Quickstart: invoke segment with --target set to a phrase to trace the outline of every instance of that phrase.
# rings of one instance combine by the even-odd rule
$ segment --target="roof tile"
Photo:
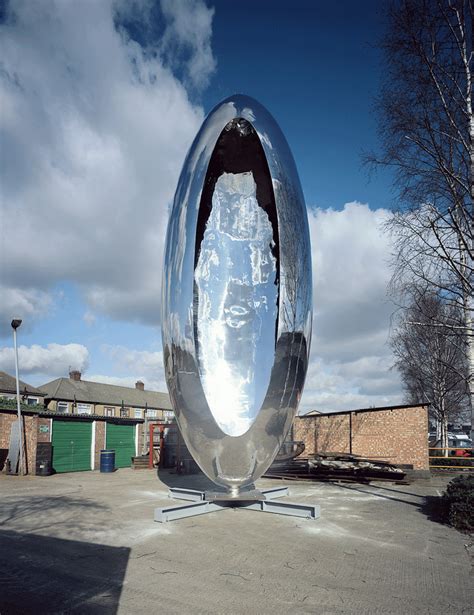
[[[39,388],[50,399],[109,405],[120,405],[155,409],[172,410],[169,395],[165,393],[107,384],[82,380],[76,381],[69,378],[59,378],[43,385]]]

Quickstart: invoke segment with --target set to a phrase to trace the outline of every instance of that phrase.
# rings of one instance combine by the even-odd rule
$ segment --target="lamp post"
[[[18,474],[21,475],[23,474],[23,434],[21,410],[20,402],[19,381],[18,354],[17,344],[16,331],[20,326],[23,321],[20,319],[12,319],[11,325],[13,329],[13,333],[15,357],[16,384],[17,406],[17,410],[19,426],[19,465]]]

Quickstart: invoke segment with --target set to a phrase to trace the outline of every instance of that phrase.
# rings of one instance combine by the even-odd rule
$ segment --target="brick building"
[[[364,409],[326,414],[310,414],[296,417],[293,429],[293,439],[305,442],[304,456],[320,452],[334,452],[349,453],[365,457],[376,458],[398,465],[412,465],[415,470],[429,470],[428,447],[428,408],[425,404]]]
[[[45,393],[39,389],[28,384],[21,380],[19,380],[19,390],[22,402],[28,405],[43,405]],[[0,398],[5,399],[16,399],[16,378],[0,370]]]
[[[35,474],[37,470],[37,457],[40,443],[50,443],[52,448],[52,469],[57,472],[63,472],[100,469],[100,450],[105,449],[115,449],[116,467],[131,467],[131,457],[140,454],[143,437],[144,419],[124,419],[100,416],[69,416],[23,406],[22,412],[25,434],[25,462],[23,469],[29,474]],[[17,417],[16,409],[3,407],[0,402],[0,471],[3,469],[9,448],[11,428]]]
[[[79,371],[71,371],[68,378],[58,378],[39,387],[45,397],[44,403],[48,410],[60,414],[89,415],[95,415],[119,418],[143,418],[163,420],[173,418],[172,406],[168,394],[145,389],[143,381],[137,381],[133,388],[83,380]]]

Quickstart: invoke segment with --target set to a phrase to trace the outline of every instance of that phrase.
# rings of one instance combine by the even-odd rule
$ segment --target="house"
[[[22,402],[27,405],[43,405],[45,394],[43,391],[28,384],[21,380],[19,382],[19,389]],[[16,378],[3,371],[0,371],[0,398],[12,399],[16,399]]]
[[[50,471],[61,473],[99,469],[102,449],[115,450],[115,468],[130,467],[132,458],[144,452],[146,430],[146,423],[143,419],[106,417],[74,414],[59,414],[46,410],[42,404],[27,406],[22,404],[22,415],[25,438],[23,471],[29,474],[49,475]],[[9,450],[13,426],[17,421],[17,410],[13,401],[0,398],[0,472],[4,469]]]
[[[134,388],[82,380],[81,373],[77,371],[71,371],[68,378],[59,378],[39,387],[45,397],[45,405],[49,411],[59,414],[88,415],[111,417],[126,419],[159,419],[174,418],[169,397],[167,393],[146,390],[143,382],[137,381]]]

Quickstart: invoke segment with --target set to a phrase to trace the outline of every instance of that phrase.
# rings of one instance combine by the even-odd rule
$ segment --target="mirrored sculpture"
[[[162,332],[166,381],[179,428],[192,455],[205,474],[232,497],[239,497],[239,491],[249,486],[268,469],[289,431],[302,393],[309,357],[312,315],[311,256],[306,209],[294,161],[285,138],[270,113],[252,98],[236,95],[220,103],[205,120],[188,153],[178,184],[167,231],[162,300]]]

